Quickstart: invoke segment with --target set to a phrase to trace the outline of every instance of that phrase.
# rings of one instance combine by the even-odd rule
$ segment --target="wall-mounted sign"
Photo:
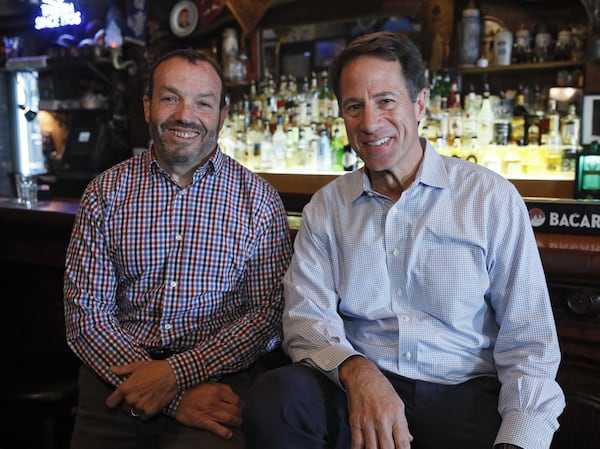
[[[40,6],[40,15],[36,17],[34,25],[36,30],[67,26],[80,25],[82,22],[81,12],[76,10],[74,4],[71,2],[66,2],[63,0],[42,0],[42,4]]]
[[[535,198],[524,198],[529,211],[530,219],[534,232],[567,234],[600,235],[600,201],[596,200],[549,199]]]

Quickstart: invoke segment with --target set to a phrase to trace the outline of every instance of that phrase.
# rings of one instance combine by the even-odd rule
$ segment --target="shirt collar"
[[[426,139],[421,139],[421,145],[424,146],[424,155],[412,185],[421,184],[437,188],[450,188],[450,180],[442,157]],[[351,182],[348,191],[350,202],[354,202],[363,195],[369,195],[367,196],[378,195],[372,189],[369,177],[368,177],[364,167],[351,174]]]
[[[224,166],[224,157],[218,145],[209,158],[206,163],[196,169],[193,178],[194,183],[207,174],[219,174]],[[168,172],[161,167],[155,155],[155,151],[153,146],[150,146],[149,150],[145,152],[143,156],[150,172],[154,174],[161,174],[165,176],[169,179],[172,179]]]

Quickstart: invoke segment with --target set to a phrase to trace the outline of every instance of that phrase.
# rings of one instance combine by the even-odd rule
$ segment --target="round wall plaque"
[[[197,8],[194,2],[189,0],[183,0],[176,3],[171,10],[170,19],[170,28],[174,35],[181,37],[189,36],[195,29],[198,23],[198,19],[199,17]]]

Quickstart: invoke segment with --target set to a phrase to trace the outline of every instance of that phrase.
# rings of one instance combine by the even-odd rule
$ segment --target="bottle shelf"
[[[487,67],[467,66],[459,66],[458,70],[460,73],[465,75],[470,74],[503,73],[508,73],[537,70],[553,70],[584,67],[584,62],[572,61],[551,61],[549,62],[514,64],[504,66],[496,65],[491,65]]]
[[[514,184],[523,197],[569,198],[573,198],[574,178],[572,174],[567,175],[558,173],[554,175],[520,175],[506,176],[506,178]],[[283,195],[290,194],[311,196],[320,188],[347,172],[332,173],[334,172],[321,173],[295,172],[297,173],[271,171],[267,172],[256,171],[257,173],[275,187],[275,189]]]

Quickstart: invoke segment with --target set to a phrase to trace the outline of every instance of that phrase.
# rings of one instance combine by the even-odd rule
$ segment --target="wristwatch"
[[[495,446],[494,449],[523,449],[520,447],[512,444],[502,443]]]

